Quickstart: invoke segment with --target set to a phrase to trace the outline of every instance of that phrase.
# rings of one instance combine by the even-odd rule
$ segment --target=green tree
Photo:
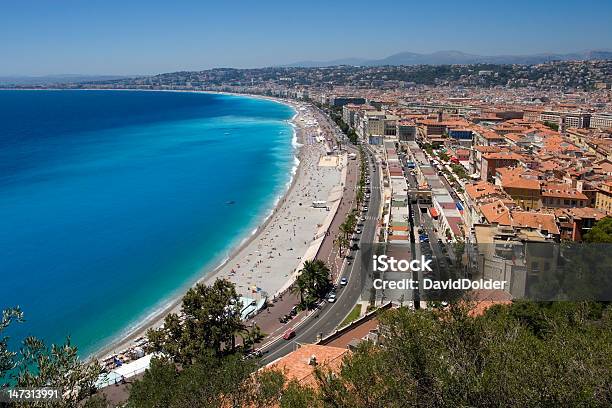
[[[189,290],[183,298],[181,310],[182,318],[172,312],[165,319],[163,328],[151,329],[147,332],[151,351],[162,352],[176,362],[183,364],[189,364],[196,360],[200,355],[212,349],[218,354],[225,352],[232,352],[235,347],[235,336],[242,332],[244,328],[241,318],[241,310],[243,306],[240,302],[233,283],[219,278],[210,286],[199,284]]]
[[[8,342],[8,336],[3,336],[4,331],[14,322],[23,322],[23,313],[18,307],[2,310],[2,317],[0,321],[0,378],[4,378],[9,371],[15,368],[16,363],[14,359],[17,353],[9,349]]]
[[[315,260],[304,261],[304,264],[296,281],[296,286],[300,286],[301,300],[301,304],[306,307],[310,307],[318,300],[324,297],[331,287],[331,272],[325,263],[321,260]]]
[[[302,273],[300,273],[297,277],[294,283],[291,288],[291,292],[295,294],[299,295],[300,300],[300,304],[304,304],[304,294],[308,291],[309,285],[309,277]]]
[[[334,241],[334,243],[339,249],[339,253],[341,257],[342,255],[342,250],[348,248],[350,244],[350,240],[345,236],[341,234],[339,235],[338,235]]]
[[[612,243],[612,217],[605,217],[596,223],[591,229],[584,237],[584,241],[590,243]]]
[[[318,391],[310,391],[309,396],[325,406],[369,408],[374,407],[449,407],[464,406],[477,407],[506,406],[513,407],[538,406],[609,406],[612,399],[612,390],[609,386],[612,379],[612,321],[609,307],[600,304],[559,302],[543,303],[523,302],[492,307],[482,316],[470,317],[470,303],[461,302],[439,309],[413,311],[402,307],[379,316],[383,347],[366,342],[344,360],[339,373],[333,375],[324,369],[317,372]]]
[[[354,227],[353,227],[345,220],[339,227],[339,231],[343,234],[346,239],[349,239],[350,235],[354,232]]]
[[[88,398],[94,391],[94,384],[103,370],[96,361],[81,361],[78,356],[77,347],[73,346],[68,338],[64,344],[47,347],[43,341],[32,336],[26,337],[23,341],[19,352],[11,351],[8,346],[8,337],[1,334],[14,322],[23,322],[23,312],[18,308],[12,308],[3,311],[0,323],[0,379],[6,382],[2,386],[12,385],[19,387],[58,387],[62,393],[62,400],[49,403],[18,403],[11,405],[17,407],[24,406],[31,407],[41,406],[64,407],[72,407],[76,406]]]
[[[127,406],[135,408],[180,408],[184,407],[197,408],[233,407],[248,406],[255,399],[254,384],[250,376],[256,368],[255,362],[251,360],[246,360],[237,354],[225,356],[219,356],[215,353],[208,353],[203,355],[194,363],[180,369],[171,360],[154,358],[149,369],[145,373],[142,379],[133,384]]]

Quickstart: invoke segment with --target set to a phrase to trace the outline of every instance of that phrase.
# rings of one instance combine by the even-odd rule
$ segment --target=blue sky
[[[455,50],[488,55],[579,51],[593,49],[612,49],[612,0],[554,1],[545,0],[399,1],[373,0],[367,1],[319,0],[249,1],[234,0],[208,1],[73,0],[19,1],[0,0],[0,75],[93,74],[144,74],[225,66],[240,67],[260,67],[306,60],[326,60],[350,57],[380,58],[401,51],[424,52]]]

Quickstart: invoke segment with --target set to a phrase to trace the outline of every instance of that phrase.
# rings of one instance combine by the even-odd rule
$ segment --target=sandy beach
[[[328,156],[326,151],[330,148],[308,105],[276,100],[280,102],[290,104],[297,112],[292,120],[297,140],[296,156],[299,162],[291,183],[270,214],[254,232],[232,251],[226,262],[213,270],[203,270],[200,282],[209,284],[219,277],[235,283],[238,293],[242,296],[257,299],[266,297],[270,299],[286,290],[305,260],[314,258],[328,226],[332,219],[342,194],[347,156]],[[181,298],[177,297],[166,307],[145,320],[139,326],[94,354],[94,358],[102,358],[122,352],[133,346],[135,340],[143,336],[149,328],[160,326],[168,313],[180,311]],[[326,201],[327,208],[313,208],[312,201]]]

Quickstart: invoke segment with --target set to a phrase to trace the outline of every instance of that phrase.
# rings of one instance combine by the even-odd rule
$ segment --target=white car
[[[336,299],[336,294],[334,293],[332,293],[328,296],[327,301],[329,303],[334,303]]]

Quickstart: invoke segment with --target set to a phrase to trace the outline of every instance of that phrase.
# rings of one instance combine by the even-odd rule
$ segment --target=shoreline
[[[222,275],[223,269],[236,260],[240,254],[262,237],[274,219],[293,193],[297,194],[294,190],[300,179],[300,175],[304,179],[308,174],[305,170],[306,164],[304,160],[305,150],[305,127],[299,124],[302,104],[259,95],[248,95],[219,92],[168,90],[141,90],[145,91],[178,92],[210,93],[266,100],[271,101],[289,106],[295,113],[287,122],[292,126],[293,133],[291,144],[294,150],[292,172],[291,177],[282,193],[278,195],[273,204],[256,222],[257,227],[237,243],[233,244],[227,254],[216,266],[204,266],[197,274],[197,280],[186,286],[184,290],[177,289],[178,295],[172,295],[168,301],[134,325],[92,352],[87,358],[102,359],[124,351],[133,346],[135,341],[145,335],[148,329],[159,327],[169,313],[175,313],[179,310],[185,291],[199,283],[209,284]],[[294,277],[292,273],[285,280],[281,288],[286,287],[289,281]],[[237,290],[241,296],[249,296],[248,292],[242,294],[237,285]],[[272,298],[272,292],[267,297]]]

